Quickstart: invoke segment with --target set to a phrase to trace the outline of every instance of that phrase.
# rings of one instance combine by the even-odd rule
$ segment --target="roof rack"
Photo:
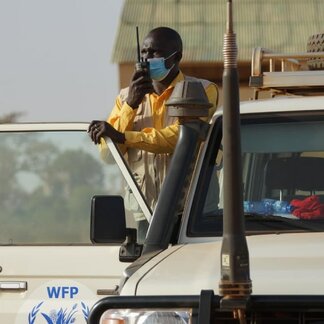
[[[319,62],[324,62],[324,52],[304,52],[293,54],[278,53],[259,47],[253,49],[249,86],[255,89],[254,99],[257,99],[259,91],[271,91],[272,95],[281,94],[315,95],[324,94],[324,70],[313,70],[314,66]]]

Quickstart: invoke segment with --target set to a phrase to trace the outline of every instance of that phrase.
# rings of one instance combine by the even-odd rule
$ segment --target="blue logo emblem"
[[[66,309],[61,308],[57,310],[54,309],[47,313],[41,311],[41,306],[45,303],[41,301],[38,305],[34,306],[30,313],[28,315],[28,324],[35,324],[36,318],[42,317],[45,319],[47,324],[70,324],[75,323],[76,319],[76,315],[81,307],[83,317],[86,324],[88,319],[89,313],[90,312],[89,307],[82,302],[81,301],[79,306],[78,302],[74,304],[71,309],[64,308]]]

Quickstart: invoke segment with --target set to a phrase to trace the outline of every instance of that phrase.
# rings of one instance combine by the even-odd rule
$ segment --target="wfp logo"
[[[32,308],[28,315],[28,324],[46,323],[47,324],[70,324],[82,321],[82,323],[87,322],[90,310],[88,306],[84,302],[76,303],[72,303],[70,307],[53,307],[60,301],[67,299],[71,300],[77,295],[79,291],[78,287],[62,286],[56,287],[46,287],[47,291],[48,298],[55,301],[46,303],[43,301],[38,304]],[[67,306],[70,302],[67,300]]]

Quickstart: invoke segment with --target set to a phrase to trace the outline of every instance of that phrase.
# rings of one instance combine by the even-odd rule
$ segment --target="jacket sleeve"
[[[126,101],[122,101],[120,94],[116,99],[115,104],[110,115],[107,120],[108,123],[112,125],[115,129],[123,133],[128,130],[132,130],[132,126],[134,119],[135,118],[137,109],[134,109],[129,106]]]
[[[122,90],[115,100],[115,104],[107,120],[107,122],[113,126],[117,130],[123,133],[127,130],[131,130],[134,119],[135,118],[137,109],[133,109],[127,104],[125,100],[121,100],[126,96],[122,92],[126,90]],[[103,138],[100,139],[99,150],[102,158],[106,161],[111,163],[111,160],[109,151],[105,141]],[[125,145],[121,144],[117,146],[124,155],[127,149]]]

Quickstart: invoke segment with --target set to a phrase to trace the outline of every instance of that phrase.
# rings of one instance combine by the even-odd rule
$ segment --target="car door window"
[[[81,131],[0,132],[0,213],[1,217],[0,240],[0,245],[43,244],[91,244],[89,237],[91,197],[95,195],[120,195],[124,197],[126,192],[126,184],[119,168],[115,163],[107,163],[101,157],[97,147],[91,141],[85,130]],[[127,210],[127,227],[136,227],[132,212]]]

